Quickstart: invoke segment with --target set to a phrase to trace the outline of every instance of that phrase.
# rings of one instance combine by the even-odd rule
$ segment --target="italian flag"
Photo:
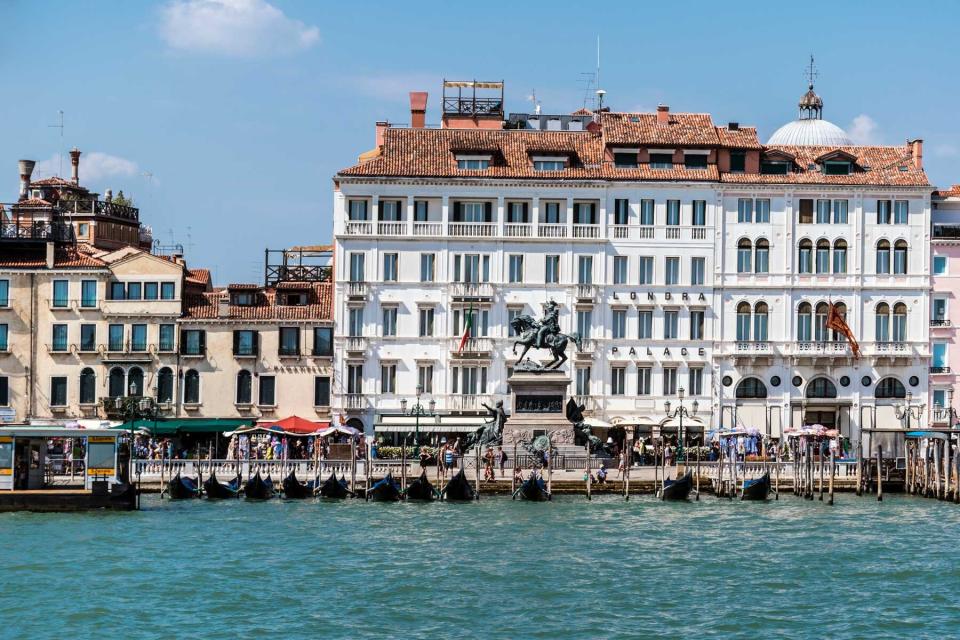
[[[465,316],[464,331],[459,346],[458,353],[462,353],[468,340],[472,335],[474,311],[472,302],[469,310]]]

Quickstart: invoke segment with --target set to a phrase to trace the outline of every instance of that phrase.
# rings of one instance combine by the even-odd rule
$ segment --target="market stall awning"
[[[471,433],[484,426],[487,419],[483,416],[472,416],[442,415],[442,416],[420,417],[419,422],[419,433]],[[411,416],[382,414],[378,416],[378,420],[374,425],[374,433],[413,433],[417,428],[417,418]]]
[[[258,420],[256,426],[259,427],[265,427],[273,431],[277,431],[272,427],[277,427],[286,434],[291,435],[312,435],[330,426],[330,421],[325,421],[321,422],[313,421],[294,415],[280,420]]]
[[[704,424],[699,418],[691,417],[684,417],[682,421],[682,426],[685,431],[704,431]],[[678,431],[681,424],[679,417],[667,419],[659,425],[662,431]]]
[[[613,425],[600,419],[592,417],[587,417],[583,420],[585,424],[592,428],[609,428]]]
[[[170,436],[190,434],[214,434],[227,432],[250,424],[252,420],[246,419],[212,418],[181,418],[154,421],[150,420],[138,420],[121,424],[112,428],[122,430],[130,430],[145,431],[154,436]]]

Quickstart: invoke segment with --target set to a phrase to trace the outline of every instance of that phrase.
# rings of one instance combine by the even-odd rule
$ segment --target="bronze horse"
[[[539,324],[533,317],[521,313],[511,320],[510,325],[518,335],[518,339],[513,344],[513,352],[515,356],[517,345],[525,346],[519,358],[520,362],[531,348],[542,348],[549,349],[553,357],[552,361],[543,367],[543,369],[557,369],[568,359],[565,353],[569,341],[573,341],[578,351],[582,350],[582,342],[578,333],[565,334],[558,332],[546,334],[543,345],[536,345]]]

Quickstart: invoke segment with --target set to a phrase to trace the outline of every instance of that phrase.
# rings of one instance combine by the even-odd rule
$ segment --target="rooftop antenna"
[[[60,133],[60,143],[58,149],[58,161],[59,167],[58,172],[58,176],[62,178],[63,172],[62,164],[63,160],[64,138],[64,111],[62,110],[58,110],[59,118],[59,124],[48,125],[48,128],[58,128]]]
[[[538,115],[541,113],[541,106],[539,102],[536,97],[535,89],[531,89],[531,93],[528,97],[528,100],[532,101],[534,105],[534,113]]]
[[[593,87],[595,82],[595,72],[581,72],[579,76],[582,76],[580,80],[584,85],[584,89],[583,102],[582,106],[586,109],[587,107],[589,96],[591,96]],[[592,99],[595,101],[595,94]]]
[[[192,227],[187,225],[187,250],[192,257],[193,242],[192,241]]]

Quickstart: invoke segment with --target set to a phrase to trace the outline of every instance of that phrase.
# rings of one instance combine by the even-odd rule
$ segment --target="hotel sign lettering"
[[[515,411],[518,413],[563,413],[563,395],[518,395],[516,398],[516,404]]]
[[[680,297],[681,301],[689,301],[695,298],[699,302],[706,303],[707,299],[704,293],[697,293],[681,292]],[[656,303],[657,299],[655,292],[647,292],[646,297],[647,301]],[[664,292],[662,295],[664,301],[673,301],[676,297],[670,292]],[[629,293],[630,300],[637,300],[641,297],[637,292],[633,291]],[[613,292],[613,299],[620,299],[619,293]]]

